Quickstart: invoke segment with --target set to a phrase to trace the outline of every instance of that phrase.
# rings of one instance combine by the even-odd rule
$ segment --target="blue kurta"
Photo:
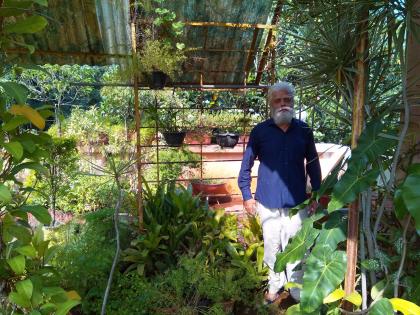
[[[269,119],[257,125],[251,132],[248,144],[244,154],[238,180],[238,184],[243,196],[243,200],[248,200],[252,198],[250,186],[251,180],[251,170],[256,158],[260,161],[255,199],[267,208],[290,208],[302,203],[306,198],[306,183],[305,162],[306,158],[306,171],[310,178],[313,191],[319,190],[321,180],[321,169],[312,131],[307,124],[294,118],[286,132],[275,125],[273,119]]]

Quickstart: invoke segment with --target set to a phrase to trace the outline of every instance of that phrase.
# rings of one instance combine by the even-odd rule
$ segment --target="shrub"
[[[51,237],[57,245],[57,252],[53,260],[53,265],[57,268],[60,275],[63,286],[68,287],[76,288],[82,298],[82,305],[83,311],[87,314],[97,314],[93,309],[96,301],[101,301],[104,293],[109,272],[115,252],[115,245],[112,215],[114,210],[112,209],[104,209],[92,213],[86,214],[80,218],[57,228],[52,232]],[[129,230],[126,224],[120,223],[121,241],[122,248],[129,246]]]

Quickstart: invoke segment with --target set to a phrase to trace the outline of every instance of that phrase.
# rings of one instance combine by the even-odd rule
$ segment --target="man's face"
[[[271,115],[277,125],[288,124],[290,123],[293,117],[294,112],[293,111],[293,96],[289,94],[286,90],[280,90],[278,91],[273,91],[271,95]]]

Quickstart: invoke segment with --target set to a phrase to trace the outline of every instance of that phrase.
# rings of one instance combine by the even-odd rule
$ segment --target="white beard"
[[[280,109],[272,109],[271,112],[271,116],[273,119],[276,125],[283,125],[290,124],[294,115],[294,110],[292,109],[287,109],[287,111],[285,111],[283,107],[283,109],[278,108]]]

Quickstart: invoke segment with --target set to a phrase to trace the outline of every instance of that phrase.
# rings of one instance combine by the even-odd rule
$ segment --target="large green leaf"
[[[26,227],[19,225],[16,223],[6,226],[5,231],[11,235],[15,237],[24,244],[28,244],[31,240],[32,237],[30,229]]]
[[[333,192],[332,199],[329,204],[328,211],[331,212],[336,210],[342,207],[342,206],[355,200],[359,193],[367,189],[377,178],[379,174],[379,170],[373,169],[365,173],[361,172],[361,165],[351,164],[346,172],[335,186]]]
[[[415,221],[415,224],[417,232],[420,236],[420,174],[409,174],[405,180],[402,186],[402,197],[404,201],[406,207],[408,211],[413,217]]]
[[[318,310],[310,313],[304,312],[301,309],[301,307],[299,303],[288,308],[286,312],[286,315],[319,315],[320,313],[320,311]]]
[[[32,280],[26,279],[16,283],[16,289],[19,295],[23,296],[24,297],[29,300],[31,299],[33,291],[33,285],[31,281]]]
[[[19,255],[12,258],[8,259],[7,258],[7,262],[11,268],[14,272],[15,273],[19,275],[24,273],[26,265],[26,263],[25,256],[21,255]]]
[[[338,175],[340,171],[343,167],[345,161],[342,159],[331,171],[326,178],[322,181],[320,189],[315,193],[317,193],[317,197],[318,199],[328,192],[337,182],[338,180]]]
[[[26,246],[22,246],[15,249],[15,251],[21,254],[31,258],[35,258],[37,254],[36,253],[36,249],[31,245],[24,245]]]
[[[67,300],[66,302],[58,304],[57,302],[56,306],[57,304],[57,312],[54,314],[59,315],[64,315],[68,314],[71,309],[76,306],[80,304],[82,302],[75,300]]]
[[[40,31],[45,28],[45,27],[48,23],[46,19],[42,16],[34,15],[35,16],[30,16],[23,19],[18,20],[15,22],[8,24],[7,23],[4,27],[4,31],[7,33],[26,34],[31,34],[36,33]]]
[[[13,130],[22,125],[29,123],[29,122],[25,117],[19,116],[15,116],[17,117],[12,117],[9,121],[2,126],[2,129],[5,131],[9,131]]]
[[[26,12],[31,7],[32,3],[32,1],[26,0],[4,0],[2,7],[0,9],[0,16],[8,17],[11,16],[15,16],[20,15]]]
[[[400,219],[400,220],[404,218],[404,216],[408,214],[408,211],[402,196],[402,190],[403,189],[399,188],[397,190],[396,188],[394,195],[394,199],[395,213],[398,219]]]
[[[283,252],[277,254],[277,258],[273,269],[277,272],[281,272],[285,269],[287,264],[295,262],[302,259],[307,250],[311,247],[314,241],[319,234],[319,230],[312,227],[312,222],[306,222],[298,233],[293,237],[292,242],[288,244]]]
[[[21,163],[17,165],[11,170],[11,174],[14,175],[15,175],[20,171],[24,169],[31,169],[36,171],[41,174],[46,175],[48,171],[48,169],[39,163],[35,162],[24,162],[26,163]]]
[[[12,200],[12,196],[9,190],[4,184],[0,184],[0,202],[5,204],[10,202]]]
[[[4,147],[15,159],[19,160],[22,158],[23,154],[23,149],[22,145],[19,142],[13,141],[12,142],[4,143]]]
[[[48,0],[31,0],[34,2],[42,6],[48,6]]]
[[[332,213],[328,219],[324,224],[317,241],[317,246],[321,245],[322,246],[327,245],[334,251],[337,247],[338,243],[342,242],[342,241],[346,240],[347,228],[347,216],[342,213],[337,211]]]
[[[373,304],[369,312],[369,315],[393,315],[394,313],[392,305],[388,299],[387,298],[383,298],[379,300],[374,304]]]
[[[363,131],[358,141],[358,145],[352,152],[352,156],[349,162],[350,165],[354,160],[367,159],[371,164],[380,156],[396,144],[397,140],[390,137],[384,136],[383,132],[385,128],[384,124],[379,121],[374,121],[369,123]]]
[[[22,104],[26,103],[27,97],[29,92],[27,88],[23,85],[18,83],[12,82],[0,82],[0,87],[2,87],[9,96],[15,99],[17,103]]]
[[[20,208],[20,210],[31,213],[40,223],[45,224],[47,225],[51,223],[51,217],[48,211],[45,207],[38,205],[25,205]]]
[[[9,300],[13,303],[21,307],[27,308],[31,306],[31,304],[30,300],[20,294],[16,292],[11,292],[9,295]]]
[[[301,292],[301,307],[304,312],[313,312],[321,306],[324,298],[334,291],[343,280],[345,274],[347,262],[345,252],[341,251],[333,251],[328,245],[323,247],[318,247],[312,251],[311,255],[307,259],[303,280],[303,288]]]

